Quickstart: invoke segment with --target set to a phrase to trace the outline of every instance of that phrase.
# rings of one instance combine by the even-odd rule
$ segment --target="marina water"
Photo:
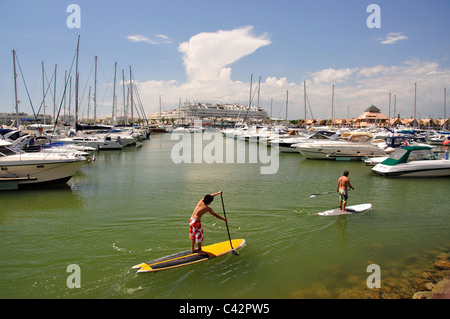
[[[375,176],[363,162],[306,160],[299,154],[279,153],[279,166],[276,174],[261,174],[259,163],[174,163],[170,155],[176,142],[167,134],[155,134],[139,148],[99,152],[94,162],[88,163],[64,186],[0,192],[0,298],[332,298],[365,298],[360,292],[367,291],[368,265],[379,265],[381,289],[420,274],[429,264],[432,255],[449,249],[450,235],[449,178],[390,178]],[[230,254],[207,262],[157,273],[137,274],[130,266],[152,259],[189,249],[188,221],[196,204],[205,194],[222,190],[231,238],[245,238],[247,244],[237,256]],[[325,195],[310,199],[310,194],[335,190],[337,180],[345,169],[351,171],[349,176],[355,190],[349,193],[349,204],[373,203],[373,210],[364,213],[338,217],[321,217],[313,214],[338,206],[337,194]],[[203,219],[205,245],[228,240],[225,223],[206,214]],[[70,288],[71,266],[79,266],[79,288]],[[223,214],[220,199],[210,205],[216,213]],[[251,151],[257,144],[246,143],[245,147]]]

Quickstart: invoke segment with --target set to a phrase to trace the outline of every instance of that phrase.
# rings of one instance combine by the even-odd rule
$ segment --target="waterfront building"
[[[374,125],[381,126],[387,126],[389,120],[387,116],[382,113],[380,109],[373,105],[372,105],[363,112],[357,119],[357,122],[359,122],[360,126],[370,126]]]
[[[213,124],[234,123],[248,121],[255,121],[259,122],[269,119],[269,115],[262,107],[233,104],[205,103],[194,102],[186,102],[177,110],[172,110],[165,112],[156,113],[149,118],[153,121],[176,124],[187,124],[197,120],[201,120]]]
[[[35,119],[35,116],[24,113],[19,113],[19,125],[25,125],[38,123],[39,124],[51,124],[53,120],[51,115],[48,115],[38,114]],[[16,113],[0,113],[0,125],[3,125],[8,126],[16,122]]]
[[[247,107],[247,105],[229,104],[203,103],[189,102],[182,105],[180,110],[184,113],[186,118],[194,118],[203,119],[207,118],[212,119],[214,118],[219,119],[225,119],[223,118],[232,119],[257,120],[261,120],[268,119],[269,117],[266,111],[262,107],[254,106]]]

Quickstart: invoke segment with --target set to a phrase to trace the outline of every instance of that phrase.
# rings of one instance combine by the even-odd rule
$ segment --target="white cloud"
[[[154,36],[160,39],[164,42],[167,43],[172,43],[171,39],[167,36],[162,34],[158,34]]]
[[[393,44],[401,40],[405,40],[409,38],[401,32],[391,32],[393,33],[388,33],[385,39],[380,39],[382,44]]]
[[[315,83],[339,83],[344,81],[348,79],[354,74],[357,69],[355,68],[351,68],[339,69],[337,70],[330,68],[313,73],[312,75],[314,84]]]
[[[391,117],[393,114],[393,99],[395,94],[397,98],[396,112],[403,117],[409,117],[413,115],[414,83],[418,83],[417,106],[418,116],[425,117],[431,115],[436,118],[443,116],[443,87],[450,87],[450,69],[442,69],[437,62],[410,60],[398,65],[390,66],[378,65],[360,68],[326,69],[311,73],[305,76],[308,100],[307,111],[307,117],[311,119],[310,106],[314,118],[329,118],[331,111],[331,101],[332,85],[335,84],[334,104],[336,117],[358,116],[369,106],[373,104],[380,108],[387,116],[388,113],[388,95],[392,93]],[[235,81],[230,79],[231,68],[222,68],[218,76],[214,79],[207,81],[191,81],[184,83],[173,81],[150,81],[139,83],[140,94],[148,110],[148,115],[159,110],[158,94],[162,94],[164,110],[177,109],[179,100],[214,102],[247,104],[249,97],[249,82]],[[288,119],[304,118],[303,81],[289,82],[285,77],[279,78],[269,76],[261,80],[260,95],[260,105],[269,112],[273,98],[273,117],[285,118],[285,111],[286,91],[289,90],[289,102]],[[253,87],[254,93],[257,87],[254,75]],[[256,96],[252,103],[256,105]]]
[[[186,42],[179,44],[179,52],[183,53],[183,59],[189,81],[209,81],[218,79],[220,75],[223,79],[224,74],[229,74],[229,71],[222,70],[227,66],[247,55],[251,54],[259,48],[270,44],[271,42],[266,35],[256,36],[251,33],[252,25],[231,30],[220,30],[216,32],[203,32],[193,36]]]
[[[146,37],[141,35],[129,35],[131,36],[127,36],[127,39],[133,42],[147,42],[153,44],[155,44],[154,41],[153,41]]]
[[[413,111],[414,83],[418,82],[417,109],[421,116],[433,115],[437,117],[442,116],[442,92],[444,87],[450,87],[450,69],[443,69],[437,62],[412,59],[397,65],[378,65],[362,67],[327,68],[304,75],[307,86],[307,117],[311,118],[310,107],[314,118],[329,118],[331,111],[331,99],[332,85],[335,85],[334,105],[336,117],[358,116],[369,106],[373,104],[377,106],[387,115],[389,93],[397,96],[397,113],[404,117],[410,117]],[[159,95],[162,96],[163,110],[177,109],[180,98],[182,102],[186,100],[225,103],[248,103],[249,95],[249,81],[235,81],[231,79],[232,63],[271,43],[266,35],[256,36],[251,34],[252,26],[226,31],[220,31],[208,33],[200,33],[179,45],[179,50],[183,55],[183,60],[189,80],[184,83],[173,81],[149,81],[138,83],[140,95],[149,115],[159,111]],[[280,78],[269,76],[261,80],[260,95],[260,105],[269,112],[273,98],[273,117],[285,118],[286,91],[289,90],[289,119],[303,118],[304,114],[303,79],[299,73],[299,81],[290,83],[284,76]],[[253,76],[253,90],[256,90],[256,79],[258,75]],[[256,98],[252,102],[256,104]]]
[[[146,42],[152,44],[171,43],[171,39],[167,36],[162,34],[158,34],[154,36],[159,39],[155,40],[149,38],[142,35],[131,35],[127,36],[127,39],[133,42]]]

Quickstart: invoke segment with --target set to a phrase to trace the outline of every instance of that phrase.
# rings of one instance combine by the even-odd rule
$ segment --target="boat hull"
[[[47,160],[49,161],[29,160],[16,160],[10,159],[9,163],[0,161],[0,178],[4,181],[8,181],[8,179],[17,180],[18,185],[43,184],[58,184],[67,182],[80,168],[86,160],[79,158],[55,161]]]
[[[337,160],[346,158],[350,160],[360,160],[365,157],[386,156],[386,152],[379,148],[375,146],[369,145],[348,145],[343,144],[325,145],[317,143],[304,143],[296,146],[297,150],[306,158],[311,159],[320,159]]]

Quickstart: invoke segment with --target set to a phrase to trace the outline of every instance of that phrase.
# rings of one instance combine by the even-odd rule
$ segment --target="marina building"
[[[232,120],[244,119],[259,120],[268,119],[269,117],[266,111],[261,107],[233,104],[198,103],[190,102],[191,103],[186,103],[179,109],[184,114],[186,118],[211,119],[234,119]]]
[[[37,113],[36,118],[32,115],[31,115],[24,113],[19,113],[18,118],[19,116],[19,124],[21,125],[25,125],[37,123],[42,124],[51,124],[52,120],[52,116],[47,114],[48,115],[38,114]],[[0,113],[0,125],[11,125],[11,123],[15,123],[17,117],[16,113]]]
[[[377,125],[384,126],[382,125],[387,125],[389,120],[387,116],[382,113],[380,109],[373,105],[372,105],[368,108],[357,118],[358,122],[366,124],[363,126]]]
[[[195,120],[201,120],[213,123],[225,122],[232,123],[240,121],[260,121],[269,119],[269,115],[262,107],[233,104],[203,103],[196,102],[186,102],[177,110],[157,113],[151,116],[151,120],[162,122],[170,122],[180,124],[184,124],[192,122]]]

